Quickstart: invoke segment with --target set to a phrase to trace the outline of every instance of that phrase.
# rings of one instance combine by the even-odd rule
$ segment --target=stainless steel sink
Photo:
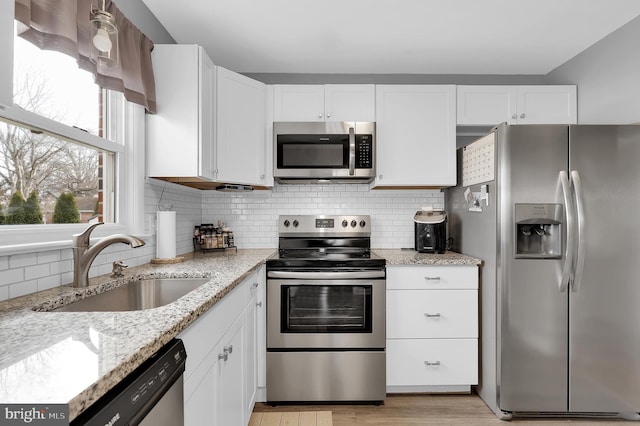
[[[82,312],[132,311],[159,307],[171,303],[210,280],[209,278],[162,278],[158,279],[146,279],[137,281],[91,296],[56,309],[53,311]]]

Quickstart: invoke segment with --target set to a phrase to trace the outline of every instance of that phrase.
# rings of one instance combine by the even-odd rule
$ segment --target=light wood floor
[[[635,422],[626,422],[622,420],[543,419],[536,420],[526,419],[520,419],[507,422],[499,420],[477,395],[423,395],[388,395],[382,406],[366,405],[279,405],[275,407],[262,403],[257,403],[254,409],[254,413],[275,413],[303,411],[331,411],[334,426],[367,425],[401,426],[408,425],[426,425],[452,426],[471,425],[476,426],[495,425],[508,426],[513,423],[519,426],[528,425],[541,426],[564,425],[595,425],[599,426],[610,425],[621,426],[625,424],[639,424]]]
[[[254,411],[251,416],[250,421],[248,426],[332,426],[332,411],[309,411],[287,412],[256,412]]]

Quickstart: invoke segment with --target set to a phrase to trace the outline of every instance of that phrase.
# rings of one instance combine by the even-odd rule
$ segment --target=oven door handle
[[[333,271],[327,272],[313,271],[311,272],[307,271],[303,272],[297,271],[267,271],[267,278],[301,279],[316,279],[320,280],[339,279],[378,278],[385,278],[385,270],[375,270],[373,271],[348,271],[340,272]]]

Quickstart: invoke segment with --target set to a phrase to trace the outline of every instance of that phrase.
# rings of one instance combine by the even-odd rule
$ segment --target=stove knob
[[[298,227],[299,223],[297,220],[294,220],[293,222],[293,226],[296,227]]]
[[[345,229],[348,225],[348,221],[347,220],[343,220],[342,223],[342,225]]]
[[[285,220],[284,222],[284,226],[287,227],[291,226],[290,225],[290,224],[289,220]]]
[[[364,220],[361,220],[359,224],[361,228],[362,227],[365,227],[366,223]]]
[[[356,220],[352,220],[351,223],[351,227],[355,228],[357,225],[357,224]]]

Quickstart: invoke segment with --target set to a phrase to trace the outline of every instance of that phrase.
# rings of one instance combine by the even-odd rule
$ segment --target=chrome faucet
[[[88,273],[93,262],[100,252],[110,245],[117,243],[124,243],[128,244],[133,248],[139,247],[145,245],[145,242],[136,237],[123,234],[116,234],[103,238],[90,248],[90,235],[94,228],[104,223],[100,222],[92,225],[80,234],[73,235],[73,267],[74,271],[73,282],[73,287],[85,287],[89,285]]]

